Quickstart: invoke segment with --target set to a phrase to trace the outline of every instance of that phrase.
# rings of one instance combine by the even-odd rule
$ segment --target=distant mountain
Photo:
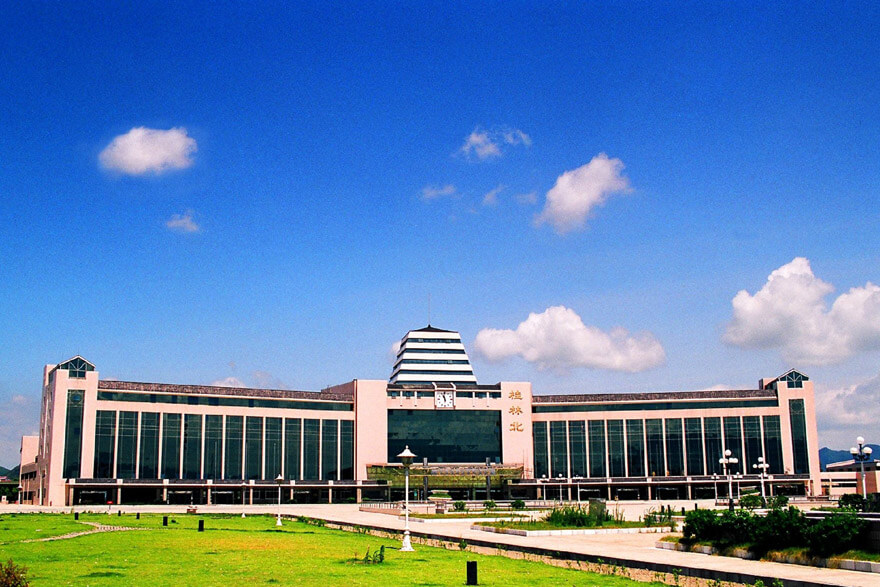
[[[19,470],[20,466],[17,466],[11,469],[7,469],[3,467],[0,467],[0,476],[6,476],[12,479],[18,480],[19,476]]]
[[[848,449],[844,450],[837,450],[824,447],[819,450],[820,466],[821,471],[825,471],[827,464],[844,461],[851,460],[852,456]],[[880,445],[874,444],[866,444],[874,451],[873,454],[875,459],[880,458]]]

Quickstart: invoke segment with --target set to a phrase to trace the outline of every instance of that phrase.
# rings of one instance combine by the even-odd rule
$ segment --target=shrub
[[[722,546],[749,543],[753,542],[758,524],[756,521],[756,516],[749,511],[745,510],[737,510],[732,512],[726,509],[720,517],[719,534],[717,540],[718,544]]]
[[[740,500],[741,507],[751,510],[759,508],[764,505],[764,499],[760,495],[756,494],[751,494],[743,496]]]
[[[860,540],[867,529],[867,522],[859,518],[852,513],[830,515],[812,525],[807,531],[807,542],[811,552],[819,556],[826,557],[836,553],[840,553],[858,547]]]
[[[564,527],[593,527],[602,525],[603,520],[597,519],[590,514],[589,510],[580,506],[564,506],[554,508],[544,516],[543,521],[555,526]]]
[[[515,510],[521,510],[525,509],[526,505],[524,501],[521,499],[515,499],[511,504],[511,508]]]
[[[467,506],[466,502],[462,501],[456,501],[454,502],[453,503],[453,510],[457,512],[464,512],[467,510]]]
[[[843,494],[839,499],[838,504],[838,508],[856,511],[865,511],[866,502],[865,498],[861,495],[857,493]]]
[[[866,501],[865,512],[876,512],[880,513],[880,493],[870,493]]]
[[[767,501],[769,508],[774,509],[780,509],[784,508],[788,506],[789,500],[787,496],[783,495],[778,495],[770,497]]]
[[[497,506],[496,502],[492,500],[486,500],[483,502],[483,506],[486,511],[490,511],[496,508]]]
[[[805,545],[807,529],[807,521],[803,513],[795,507],[791,507],[784,509],[771,509],[756,525],[753,543],[753,550],[759,554],[765,553],[771,549],[783,549]]]
[[[27,568],[21,565],[17,565],[10,559],[5,565],[0,561],[0,587],[26,587],[30,584],[27,578]]]
[[[689,542],[700,541],[713,541],[717,538],[719,531],[719,518],[717,514],[714,510],[699,509],[687,512],[683,532],[683,536],[684,540]]]

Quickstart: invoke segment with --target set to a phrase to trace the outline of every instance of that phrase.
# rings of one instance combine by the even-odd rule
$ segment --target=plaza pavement
[[[463,539],[472,546],[567,558],[670,573],[681,568],[681,576],[696,576],[750,584],[760,577],[768,586],[774,578],[783,579],[785,587],[841,586],[852,587],[880,587],[880,574],[822,568],[674,551],[656,548],[655,544],[662,534],[616,534],[526,537],[471,530],[474,519],[424,520],[412,518],[410,526],[416,549],[420,538],[458,543]],[[357,504],[285,504],[280,507],[283,517],[304,516],[322,519],[331,523],[364,527],[401,533],[404,528],[404,520],[394,515],[361,511]],[[185,514],[187,506],[126,506],[112,507],[113,515],[119,508],[124,512],[176,513]],[[0,507],[0,514],[18,512],[71,512],[74,508],[53,508],[9,505]],[[654,504],[622,502],[618,505],[626,514],[627,519],[635,519]],[[242,505],[198,506],[198,513],[242,513]],[[277,514],[279,507],[271,505],[246,506],[246,512],[252,514]],[[108,511],[104,506],[79,506],[75,511]],[[669,502],[675,508],[693,506],[693,502]]]

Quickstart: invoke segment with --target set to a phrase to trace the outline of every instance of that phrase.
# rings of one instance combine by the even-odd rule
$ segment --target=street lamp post
[[[724,451],[724,456],[717,461],[723,465],[724,473],[727,477],[728,481],[728,506],[731,511],[734,509],[732,489],[733,491],[733,481],[729,465],[734,465],[738,463],[738,458],[732,456],[732,451],[728,449]]]
[[[18,493],[18,499],[17,504],[20,505],[22,504],[22,495],[23,487],[24,486],[20,485],[17,487]]]
[[[561,473],[558,475],[559,483],[559,501],[562,502],[563,500],[563,476]]]
[[[861,470],[862,490],[863,497],[867,498],[865,466],[865,462],[871,459],[872,451],[871,447],[867,446],[864,446],[865,440],[862,436],[856,438],[858,447],[851,447],[850,452],[853,457],[854,461],[859,462]]]
[[[758,470],[760,474],[761,490],[762,501],[766,500],[765,485],[765,480],[767,469],[769,469],[769,464],[765,462],[764,456],[759,456],[757,459],[757,463],[752,465],[752,468]]]
[[[410,451],[407,444],[404,451],[397,456],[401,461],[405,470],[405,523],[404,536],[400,550],[404,552],[413,552],[410,538],[409,517],[409,479],[410,467],[416,455]]]
[[[243,508],[242,512],[241,517],[244,518],[246,517],[245,513],[246,499],[246,489],[247,485],[243,480],[242,485],[242,502]]]
[[[716,505],[717,505],[718,497],[718,487],[717,483],[718,479],[718,475],[714,473],[713,473],[712,477],[713,481],[713,486],[714,488]]]
[[[276,527],[282,526],[281,515],[281,487],[284,481],[284,479],[280,473],[275,480],[278,487],[278,509],[276,523]]]

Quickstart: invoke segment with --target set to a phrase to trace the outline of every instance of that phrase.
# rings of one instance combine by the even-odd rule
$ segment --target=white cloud
[[[502,156],[502,144],[515,146],[519,145],[530,146],[532,142],[530,137],[521,130],[507,128],[496,131],[486,131],[477,126],[466,138],[458,153],[470,158],[475,157],[480,160],[485,160]]]
[[[880,421],[880,374],[857,384],[829,390],[821,389],[817,384],[816,393],[816,404],[817,424],[822,433],[822,443],[837,449],[845,449],[851,446],[857,436],[865,436],[869,443],[880,443],[880,438],[870,437],[870,430],[876,429],[876,422]]]
[[[632,372],[642,371],[665,364],[665,352],[659,341],[650,333],[646,332],[631,336],[625,329],[618,327],[606,332],[594,326],[586,326],[576,312],[563,306],[553,306],[539,314],[533,313],[514,330],[504,329],[483,329],[477,335],[474,346],[476,353],[490,361],[499,361],[515,356],[519,356],[542,369],[566,370],[573,367],[583,367]]]
[[[170,230],[174,232],[185,233],[195,233],[200,231],[200,225],[193,220],[193,211],[189,210],[182,214],[174,214],[170,219],[166,221],[165,226]]]
[[[400,349],[401,341],[397,340],[389,346],[388,356],[390,361],[393,365],[396,360],[397,355]]]
[[[256,370],[251,374],[257,388],[268,389],[279,389],[283,390],[288,389],[287,385],[281,380],[268,372],[260,370]]]
[[[519,194],[516,197],[517,202],[523,205],[532,205],[537,203],[537,192],[533,191],[532,192]]]
[[[522,144],[529,147],[532,143],[531,138],[521,130],[517,129],[503,131],[502,135],[504,140],[507,144],[514,145]]]
[[[825,299],[835,288],[813,275],[808,258],[799,257],[772,272],[761,290],[752,295],[745,290],[740,290],[732,300],[733,318],[727,326],[723,339],[727,343],[746,348],[772,348],[780,350],[784,359],[792,364],[827,365],[841,362],[859,352],[880,349],[880,287],[868,282],[862,287],[855,287],[837,297],[829,309]]]
[[[456,189],[454,185],[450,184],[447,184],[443,186],[438,186],[430,185],[423,188],[421,192],[421,197],[425,200],[430,200],[445,196],[450,196],[456,194]]]
[[[553,188],[547,192],[545,207],[536,220],[536,224],[551,223],[558,234],[563,234],[582,227],[593,208],[604,203],[611,194],[630,192],[629,179],[621,175],[625,164],[619,159],[611,159],[604,153],[599,153],[588,163],[576,169],[564,173],[558,177]]]
[[[222,379],[214,381],[209,385],[220,387],[225,387],[244,388],[248,386],[244,382],[237,378],[232,376]]]
[[[500,185],[486,193],[483,197],[482,202],[482,206],[493,206],[497,205],[497,198],[498,194],[502,192],[506,187],[502,185]]]
[[[191,166],[193,162],[191,156],[197,149],[196,141],[187,135],[186,129],[181,127],[164,130],[137,127],[124,134],[116,137],[99,155],[100,162],[105,168],[116,170],[129,175],[140,175],[150,172],[158,174],[174,169],[182,169]]]

